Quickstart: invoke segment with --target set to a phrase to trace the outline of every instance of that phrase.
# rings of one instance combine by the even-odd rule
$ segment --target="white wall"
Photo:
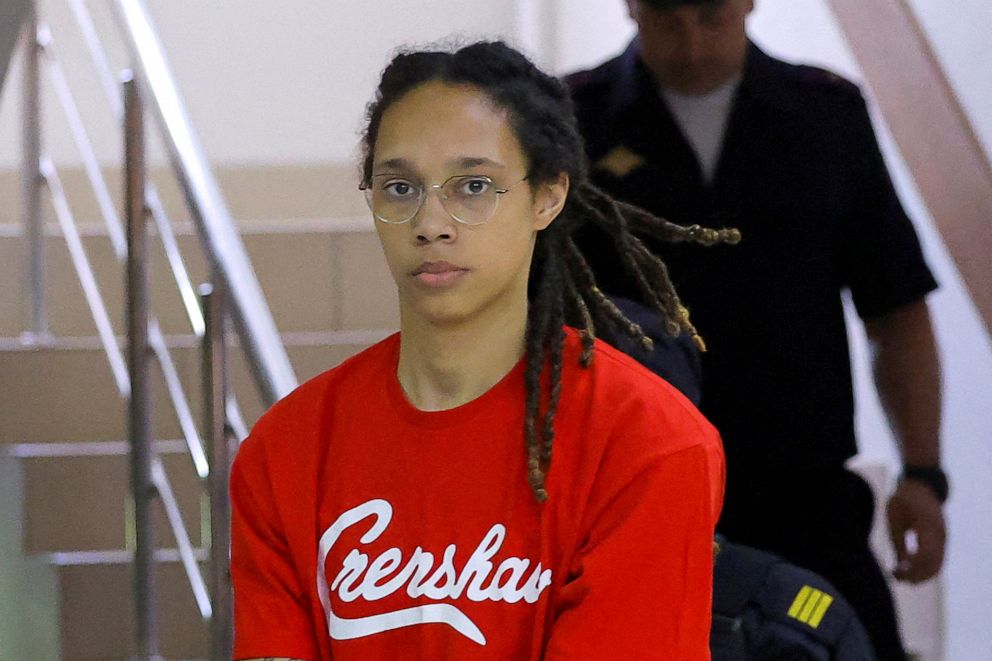
[[[552,52],[543,53],[543,64],[560,73],[592,67],[622,50],[636,30],[627,15],[626,5],[623,0],[569,0],[566,11],[560,10],[551,13],[546,10],[546,22],[541,32],[552,37],[543,39],[539,42]],[[522,4],[534,4],[540,0],[520,0]],[[548,6],[557,4],[549,1]],[[563,1],[560,6],[567,5]]]
[[[190,116],[210,159],[219,165],[336,162],[353,158],[364,107],[374,91],[374,85],[391,52],[400,45],[429,42],[454,35],[473,37],[511,36],[516,33],[516,6],[513,0],[495,0],[467,5],[463,0],[440,0],[412,3],[395,0],[284,0],[280,2],[246,2],[242,0],[145,0],[163,41]],[[67,61],[87,124],[95,129],[101,162],[110,164],[119,161],[120,143],[64,0],[44,0],[43,14],[52,24],[63,58]],[[19,165],[19,127],[18,68],[0,102],[0,168]],[[47,112],[48,143],[59,162],[79,163],[59,114]],[[89,2],[103,34],[117,36],[107,1]],[[116,66],[126,66],[127,60],[116,39],[110,39],[111,55]]]
[[[987,0],[957,0],[950,2],[939,0],[910,0],[908,4],[914,8],[925,30],[935,47],[935,53],[943,65],[953,86],[985,147],[987,153],[992,154],[992,78],[989,72],[992,67],[992,3]]]

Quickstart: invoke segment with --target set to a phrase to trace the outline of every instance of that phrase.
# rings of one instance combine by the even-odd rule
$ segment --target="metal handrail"
[[[231,504],[227,495],[232,457],[231,429],[227,422],[226,408],[231,401],[228,397],[228,379],[226,349],[226,303],[223,289],[214,285],[204,284],[200,291],[206,323],[206,331],[203,342],[202,360],[204,427],[209,449],[210,463],[209,491],[210,495],[210,601],[213,607],[211,622],[211,659],[219,661],[230,659],[233,643],[233,596],[230,578],[230,542]]]
[[[148,325],[149,347],[158,360],[166,386],[191,457],[198,475],[202,479],[207,479],[209,468],[201,436],[197,428],[189,401],[186,395],[175,364],[166,345],[165,339],[155,318],[150,315]]]
[[[24,92],[22,98],[24,129],[22,136],[22,188],[23,219],[28,247],[27,254],[27,279],[29,290],[27,305],[29,316],[29,329],[23,334],[26,341],[43,343],[49,336],[46,300],[44,294],[44,263],[43,226],[41,212],[41,134],[39,45],[36,7],[32,1],[29,6],[24,28]]]
[[[94,147],[85,127],[58,56],[53,35],[47,25],[40,23],[37,30],[38,43],[48,68],[51,79],[98,202],[117,260],[123,264],[127,258],[128,252],[121,220],[112,200],[108,185],[98,165]],[[76,228],[76,223],[54,166],[48,158],[42,160],[42,175],[47,183],[61,228],[69,246],[71,255],[122,396],[128,398],[130,386],[127,381],[125,367],[114,337],[111,323]],[[209,470],[201,438],[175,364],[156,319],[151,315],[149,322],[149,342],[166,382],[167,390],[198,475],[202,479],[206,478]],[[163,240],[172,236],[173,248],[181,261],[170,224],[165,220],[168,232],[161,232]],[[152,197],[143,188],[146,200]],[[197,303],[196,312],[201,314]]]
[[[125,128],[127,238],[58,55],[51,31],[31,13],[28,28],[24,152],[25,226],[30,245],[31,329],[24,340],[42,341],[47,335],[41,275],[40,188],[45,183],[121,396],[128,399],[134,531],[134,555],[138,645],[143,657],[156,657],[158,645],[154,569],[156,555],[151,516],[152,501],[160,500],[202,618],[211,620],[212,658],[228,658],[232,630],[229,573],[229,505],[226,495],[230,452],[248,431],[236,399],[217,379],[218,361],[224,358],[223,310],[216,301],[212,306],[213,329],[208,327],[164,207],[146,175],[144,137],[144,105],[139,92],[146,93],[209,259],[217,290],[224,293],[262,401],[270,404],[296,386],[296,380],[233,222],[187,120],[141,0],[119,0],[115,5],[136,66],[125,84],[125,94],[119,94],[84,0],[68,0],[99,74],[113,114]],[[56,167],[41,149],[38,66],[42,56],[87,173],[117,259],[126,265],[128,276],[128,362],[124,358]],[[211,453],[209,461],[175,365],[157,321],[147,305],[146,221],[149,214],[154,219],[193,330],[213,356],[210,387],[203,390],[211,399],[205,430]],[[191,458],[211,497],[209,553],[213,570],[209,592],[198,562],[204,553],[192,545],[168,477],[151,441],[149,363],[153,358],[159,364]]]
[[[54,37],[47,24],[41,23],[38,29],[38,42],[46,64],[49,70],[49,76],[61,105],[94,193],[116,255],[120,261],[126,257],[126,241],[122,222],[114,204],[109,188],[100,168],[91,140],[85,127],[77,104],[58,56]]]
[[[296,387],[298,382],[232,218],[183,107],[177,87],[142,0],[115,0],[113,4],[135,64],[135,75],[147,91],[176,175],[185,194],[190,211],[212,265],[228,295],[236,330],[248,357],[249,366],[264,403],[270,405]]]
[[[91,56],[106,97],[116,118],[123,122],[124,108],[120,87],[113,74],[105,51],[102,46],[91,15],[83,0],[67,0]]]
[[[143,143],[140,111],[126,113],[129,124],[125,129],[128,213],[128,235],[123,249],[115,244],[115,253],[125,257],[128,271],[128,331],[130,360],[126,361],[113,333],[112,324],[56,167],[48,156],[40,152],[37,176],[45,183],[59,224],[121,396],[129,401],[129,420],[132,468],[131,486],[135,521],[135,589],[139,604],[137,634],[139,646],[150,659],[157,649],[157,619],[154,605],[155,583],[153,574],[154,540],[150,507],[155,498],[160,498],[176,541],[179,554],[202,616],[211,618],[211,607],[204,580],[197,562],[198,557],[183,523],[172,487],[151,444],[149,371],[146,361],[155,357],[161,366],[191,454],[201,478],[207,478],[208,465],[186,396],[156,320],[148,310],[145,253]],[[52,38],[46,27],[31,26],[31,35],[49,59],[53,81],[80,151],[95,163],[91,145],[78,115],[75,104],[54,54]],[[90,180],[97,192],[106,185],[98,171]],[[119,219],[115,211],[106,213],[105,218],[110,226]]]
[[[176,542],[181,560],[202,617],[207,620],[213,615],[210,597],[172,487],[164,468],[152,445],[150,425],[151,407],[148,360],[163,350],[165,344],[148,306],[147,241],[145,194],[146,174],[145,167],[144,114],[138,85],[132,77],[124,80],[125,96],[125,205],[127,213],[127,296],[131,394],[129,405],[132,485],[135,526],[135,589],[138,641],[142,657],[156,655],[158,643],[155,599],[156,583],[154,575],[154,531],[151,521],[151,502],[156,497],[160,500]],[[202,476],[209,474],[203,449],[197,440],[198,458],[204,462]],[[188,407],[184,394],[181,401]],[[178,375],[171,376],[178,384]]]
[[[204,319],[195,290],[178,246],[172,224],[167,215],[154,184],[148,181],[145,187],[146,204],[154,220],[172,273],[194,334],[198,338],[202,338],[204,331]],[[114,117],[120,125],[124,120],[124,109],[120,91],[97,33],[90,13],[83,0],[68,0],[103,89],[106,100]]]
[[[155,530],[152,524],[152,504],[160,492],[153,473],[156,458],[152,444],[151,417],[152,397],[148,364],[151,354],[148,338],[149,301],[146,252],[147,238],[143,190],[145,181],[144,123],[140,100],[133,79],[125,77],[125,198],[125,214],[127,225],[127,274],[128,375],[129,379],[128,426],[130,445],[130,483],[133,502],[135,539],[133,584],[136,604],[136,634],[140,658],[152,658],[158,656],[158,642],[156,586],[154,567]]]
[[[55,214],[67,244],[72,262],[79,278],[85,298],[90,308],[102,344],[110,365],[120,395],[125,398],[130,396],[131,384],[128,375],[126,362],[114,334],[111,320],[98,286],[92,266],[87,256],[69,204],[56,168],[50,158],[43,156],[40,163],[40,175],[45,182],[50,193]]]
[[[196,550],[182,521],[179,505],[160,458],[155,455],[152,460],[151,473],[151,481],[162,503],[165,514],[175,537],[180,559],[190,584],[202,618],[209,620],[214,612],[205,580],[197,562]]]

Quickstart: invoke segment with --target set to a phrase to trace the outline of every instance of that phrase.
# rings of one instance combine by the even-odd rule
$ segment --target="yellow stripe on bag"
[[[817,606],[808,624],[815,629],[818,627],[834,599],[829,594],[824,594]]]
[[[788,616],[810,626],[817,629],[834,600],[832,596],[805,584],[800,590],[787,613]]]
[[[820,590],[813,589],[810,597],[801,612],[798,618],[802,623],[808,623],[811,615],[821,597],[824,596]]]
[[[808,586],[804,586],[799,592],[791,606],[788,612],[788,616],[797,619],[800,611],[813,590]]]

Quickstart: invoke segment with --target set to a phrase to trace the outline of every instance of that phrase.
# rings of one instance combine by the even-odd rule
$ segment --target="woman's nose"
[[[418,243],[429,243],[454,239],[457,231],[456,222],[448,213],[443,206],[441,198],[442,191],[431,187],[426,189],[424,203],[411,221],[416,232],[416,239]]]

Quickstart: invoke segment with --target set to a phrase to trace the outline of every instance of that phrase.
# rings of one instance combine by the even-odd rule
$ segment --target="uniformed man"
[[[703,361],[703,410],[723,433],[728,462],[728,491],[720,530],[732,541],[767,549],[827,577],[853,605],[868,630],[880,659],[904,659],[886,578],[868,547],[874,501],[866,483],[843,467],[856,452],[852,382],[841,292],[849,290],[871,343],[876,384],[904,461],[902,477],[888,503],[888,523],[898,559],[895,578],[916,583],[933,577],[941,567],[946,537],[941,507],[948,490],[939,455],[940,373],[925,295],[936,287],[913,229],[896,196],[858,87],[829,72],[774,60],[749,41],[744,26],[754,0],[626,0],[639,35],[623,54],[595,69],[569,76],[596,182],[614,195],[679,223],[740,228],[744,238],[739,245],[699,248],[646,241],[667,261],[675,283],[710,348]],[[624,279],[609,240],[590,227],[581,242],[600,283],[612,295],[638,299],[637,287]],[[906,544],[908,532],[915,533],[916,547]]]

